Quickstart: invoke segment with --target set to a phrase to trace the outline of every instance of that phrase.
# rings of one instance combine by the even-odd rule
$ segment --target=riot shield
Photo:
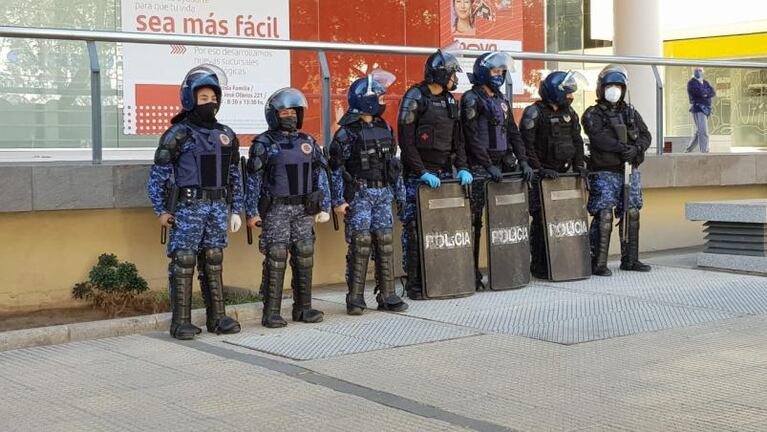
[[[505,176],[502,182],[486,182],[486,222],[485,236],[487,240],[488,254],[489,288],[493,290],[505,290],[523,287],[530,282],[530,249],[528,232],[529,228],[529,210],[527,184],[521,176]]]
[[[541,181],[540,194],[544,224],[544,237],[549,266],[549,279],[553,281],[563,281],[589,278],[591,274],[591,266],[588,215],[586,207],[585,180],[576,174],[561,174],[557,180],[545,179]]]
[[[473,260],[471,214],[469,199],[465,188],[456,182],[443,180],[440,188],[434,189],[422,184],[418,189],[418,226],[422,284],[424,297],[428,299],[439,298],[451,298],[472,295],[475,291],[475,280]]]

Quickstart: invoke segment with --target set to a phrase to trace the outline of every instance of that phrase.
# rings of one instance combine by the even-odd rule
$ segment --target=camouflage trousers
[[[181,249],[191,250],[196,253],[203,249],[216,248],[225,248],[227,244],[227,230],[229,211],[229,207],[225,200],[194,200],[180,202],[174,215],[175,225],[170,231],[167,253],[170,257],[174,251]]]
[[[393,225],[392,204],[394,196],[390,188],[363,188],[357,191],[351,201],[344,217],[345,229],[345,240],[349,246],[346,257],[346,280],[351,281],[351,270],[350,265],[352,258],[352,240],[354,235],[361,233],[370,233],[381,230],[391,230]]]
[[[593,217],[590,227],[591,246],[593,255],[599,238],[599,213],[604,210],[614,210],[614,218],[622,218],[624,213],[624,176],[620,173],[604,171],[600,171],[589,174],[590,192],[587,207],[588,211]],[[641,189],[641,173],[634,168],[630,179],[629,208],[641,209],[643,205],[643,199]]]
[[[275,244],[284,244],[289,246],[300,240],[314,239],[313,220],[313,216],[307,216],[303,205],[297,205],[275,204],[262,218],[263,221],[262,232],[259,239],[259,248],[262,253],[266,253],[268,246]]]

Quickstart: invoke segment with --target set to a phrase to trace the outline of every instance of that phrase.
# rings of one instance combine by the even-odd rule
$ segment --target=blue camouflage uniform
[[[290,132],[278,130],[268,130],[254,140],[249,152],[247,188],[245,202],[247,219],[258,216],[262,218],[262,231],[259,241],[259,249],[266,257],[264,262],[261,291],[264,298],[264,316],[262,322],[269,327],[278,327],[284,325],[279,314],[288,253],[293,273],[292,287],[294,296],[293,321],[317,322],[322,319],[321,312],[311,309],[311,291],[314,243],[313,217],[321,211],[329,212],[331,196],[326,169],[326,163],[321,150],[312,136],[298,131]]]
[[[644,154],[651,142],[651,134],[637,111],[630,105],[621,100],[616,104],[611,104],[600,98],[597,104],[587,109],[583,117],[584,130],[589,137],[590,156],[589,161],[589,180],[590,190],[587,209],[593,217],[590,230],[592,261],[592,273],[596,275],[608,276],[612,273],[607,268],[607,259],[610,239],[614,218],[620,218],[622,227],[627,215],[630,220],[628,228],[628,238],[624,238],[621,243],[622,259],[622,268],[647,271],[650,267],[638,262],[638,245],[639,211],[643,205],[641,186],[641,174],[638,168],[644,160]],[[632,165],[628,202],[628,209],[624,209],[624,172],[626,163]],[[623,131],[620,135],[616,130]]]
[[[360,314],[367,306],[364,299],[364,291],[367,268],[371,255],[375,258],[377,300],[380,309],[400,311],[408,307],[394,292],[392,206],[395,199],[400,207],[405,203],[405,192],[401,174],[401,164],[395,156],[396,149],[392,128],[380,117],[375,117],[368,123],[361,119],[359,114],[349,112],[338,122],[341,126],[336,133],[330,146],[330,162],[333,180],[333,208],[345,203],[350,204],[344,216],[346,241],[349,246],[346,258],[346,278],[349,290],[347,297],[347,312],[353,315]]]
[[[173,214],[174,225],[170,231],[170,240],[167,247],[167,256],[171,258],[169,269],[170,288],[173,311],[171,334],[181,339],[187,339],[200,331],[190,321],[192,274],[196,263],[208,317],[207,326],[209,331],[231,333],[239,331],[239,323],[224,314],[222,271],[223,250],[227,245],[227,228],[229,215],[241,213],[243,205],[242,185],[239,167],[239,143],[233,131],[225,125],[218,124],[210,128],[202,127],[184,119],[171,126],[162,136],[148,180],[148,194],[155,214],[159,217],[166,213]],[[176,193],[178,198],[176,209],[167,209],[168,199],[171,193]]]

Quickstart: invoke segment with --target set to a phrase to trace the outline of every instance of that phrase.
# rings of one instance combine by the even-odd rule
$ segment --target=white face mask
[[[621,87],[617,86],[610,86],[605,89],[604,96],[607,101],[611,103],[617,103],[620,99],[622,95],[622,91]]]

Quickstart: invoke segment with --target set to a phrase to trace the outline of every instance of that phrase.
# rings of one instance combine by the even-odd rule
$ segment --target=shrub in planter
[[[98,262],[90,271],[88,281],[79,283],[74,286],[72,292],[73,298],[87,301],[96,307],[104,308],[110,317],[118,316],[134,303],[148,288],[147,282],[139,275],[136,267],[133,263],[125,262],[119,262],[115,254],[103,254],[98,258]]]

